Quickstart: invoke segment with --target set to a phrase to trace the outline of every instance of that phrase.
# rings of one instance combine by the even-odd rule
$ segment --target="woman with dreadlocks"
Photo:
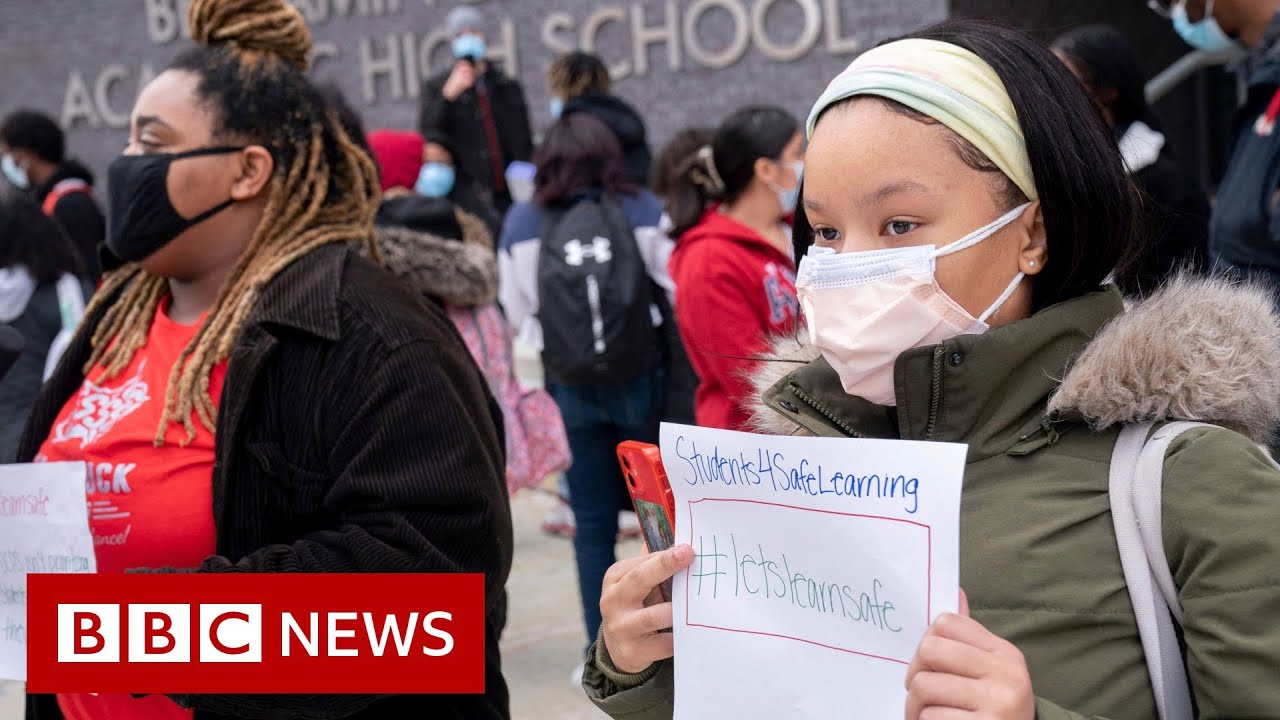
[[[344,717],[508,718],[508,700],[496,642],[505,617],[504,585],[511,562],[511,521],[506,496],[500,415],[478,370],[442,311],[360,256],[374,253],[373,221],[380,199],[376,170],[305,76],[311,36],[299,12],[282,0],[192,0],[188,24],[197,46],[181,55],[141,93],[134,108],[129,146],[110,166],[110,250],[120,261],[88,308],[80,331],[36,404],[20,449],[20,459],[86,461],[92,469],[88,497],[100,572],[177,567],[205,572],[483,572],[487,579],[486,694],[475,696],[160,696],[64,695],[36,702],[40,717],[100,718]]]

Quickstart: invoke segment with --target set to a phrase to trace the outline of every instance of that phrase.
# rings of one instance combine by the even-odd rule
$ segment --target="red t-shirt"
[[[213,434],[195,418],[196,437],[183,447],[187,433],[180,423],[169,423],[163,447],[154,447],[171,370],[199,326],[177,324],[166,316],[167,303],[162,303],[154,318],[146,342],[123,372],[108,380],[102,367],[94,367],[77,393],[62,407],[37,461],[83,461],[89,466],[86,488],[98,573],[119,573],[132,568],[194,568],[215,551],[215,533],[212,515],[212,473],[215,443]],[[67,720],[189,720],[193,715],[164,696],[94,695],[59,695],[58,701]],[[226,371],[225,362],[215,367],[210,379],[210,395],[215,404],[219,401]]]

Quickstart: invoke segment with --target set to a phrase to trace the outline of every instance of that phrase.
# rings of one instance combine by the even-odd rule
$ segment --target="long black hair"
[[[56,282],[64,273],[79,277],[84,274],[82,261],[69,240],[57,223],[48,217],[29,199],[16,194],[6,197],[0,195],[0,268],[9,268],[20,265],[25,267],[38,285]]]
[[[781,108],[772,106],[757,106],[740,109],[731,115],[719,126],[710,145],[710,157],[694,154],[685,160],[670,183],[666,199],[666,208],[673,224],[673,236],[680,237],[700,221],[708,205],[713,202],[735,202],[746,190],[755,176],[755,162],[761,158],[778,159],[800,129],[799,121],[792,114]]]
[[[1048,245],[1049,260],[1033,283],[1032,312],[1096,290],[1111,273],[1129,266],[1138,247],[1136,218],[1139,210],[1138,196],[1124,167],[1110,129],[1095,108],[1080,82],[1046,47],[1024,33],[990,21],[963,18],[928,27],[908,37],[944,42],[969,50],[990,65],[1002,81],[1010,97],[1024,135],[1035,183],[1038,189]],[[795,228],[797,251],[812,241],[813,231],[803,213],[797,213]]]
[[[1144,117],[1147,111],[1145,91],[1145,77],[1133,45],[1121,31],[1109,25],[1086,25],[1071,30],[1056,38],[1052,47],[1069,58],[1083,76],[1082,79],[1110,109],[1117,127],[1123,128]]]

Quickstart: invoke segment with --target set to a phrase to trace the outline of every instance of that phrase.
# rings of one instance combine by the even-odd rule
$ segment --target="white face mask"
[[[940,249],[933,245],[840,254],[829,248],[813,247],[799,265],[796,288],[813,344],[839,375],[846,392],[880,405],[895,406],[894,365],[902,352],[965,334],[981,334],[990,329],[986,321],[1001,308],[1025,277],[1020,271],[996,301],[976,319],[938,287],[934,274],[937,258],[971,248],[1019,218],[1029,206],[1028,202],[962,239]]]

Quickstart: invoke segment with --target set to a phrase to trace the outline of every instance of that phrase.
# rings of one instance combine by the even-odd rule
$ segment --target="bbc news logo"
[[[63,663],[118,663],[122,661],[125,636],[122,632],[121,613],[128,616],[127,660],[132,663],[170,662],[187,663],[193,660],[191,606],[178,604],[78,604],[58,603],[58,662]],[[199,657],[204,662],[262,663],[262,605],[211,605],[198,605]]]
[[[28,580],[28,688],[33,692],[237,693],[475,693],[484,692],[485,609],[483,575],[162,574],[158,575],[31,575]]]
[[[198,622],[199,660],[206,662],[259,663],[263,662],[262,605],[189,604],[79,605],[60,603],[58,607],[58,661],[63,662],[119,663],[122,657],[120,613],[128,612],[127,660],[134,663],[161,662],[189,663],[194,659],[191,628]],[[358,657],[363,648],[377,658],[391,651],[403,657],[420,649],[414,644],[420,613],[412,610],[405,618],[389,614],[376,621],[373,613],[328,612],[324,623],[319,622],[320,613],[310,612],[308,621],[301,621],[289,612],[281,613],[280,655],[285,658],[300,650],[313,657]],[[451,632],[435,627],[434,622],[452,623],[452,613],[435,611],[421,617],[421,636],[435,639],[422,644],[419,652],[434,657],[448,656],[456,646]],[[350,627],[363,621],[362,629]]]

